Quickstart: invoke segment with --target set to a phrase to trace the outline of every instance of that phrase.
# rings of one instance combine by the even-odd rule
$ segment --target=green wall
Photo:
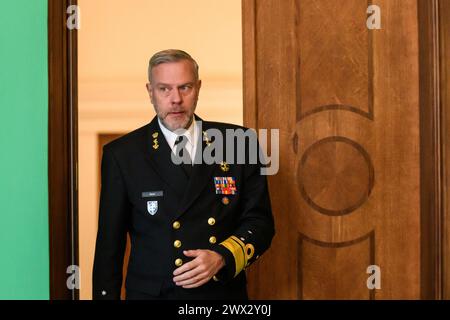
[[[47,0],[0,0],[0,185],[0,299],[49,299],[48,206],[47,167],[48,86],[47,63]]]

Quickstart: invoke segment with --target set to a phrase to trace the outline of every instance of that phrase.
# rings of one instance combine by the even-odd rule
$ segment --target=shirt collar
[[[171,148],[173,148],[178,135],[167,128],[163,125],[158,116],[158,122],[161,130],[166,139],[166,140]],[[185,135],[191,145],[194,145],[196,129],[197,125],[196,124],[195,118],[193,118],[193,122],[192,120],[190,127],[188,129],[184,131],[183,135]]]

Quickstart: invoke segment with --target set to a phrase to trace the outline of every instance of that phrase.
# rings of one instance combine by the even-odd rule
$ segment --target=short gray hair
[[[164,63],[177,62],[183,60],[187,60],[192,63],[194,72],[195,80],[199,80],[199,67],[196,61],[186,52],[181,50],[175,49],[169,49],[158,52],[152,56],[149,62],[148,75],[149,82],[152,82],[152,72],[153,68],[159,65]]]

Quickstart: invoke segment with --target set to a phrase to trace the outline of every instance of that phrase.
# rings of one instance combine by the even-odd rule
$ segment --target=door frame
[[[79,300],[79,290],[68,288],[66,283],[69,276],[66,269],[70,266],[78,266],[78,218],[77,161],[78,157],[77,100],[77,29],[69,30],[66,26],[67,15],[66,11],[69,5],[77,5],[77,0],[48,0],[48,67],[49,95],[48,128],[48,160],[49,226],[50,288],[50,299],[65,300]]]
[[[444,57],[450,57],[450,21],[443,18],[450,16],[450,1],[438,0],[417,0],[419,25],[420,101],[420,141],[421,231],[421,299],[450,299],[450,222],[450,141],[448,137],[450,133],[450,66],[444,64]],[[49,240],[50,272],[50,299],[61,299],[74,300],[79,299],[79,293],[77,289],[69,290],[66,283],[68,277],[67,268],[72,265],[78,266],[78,168],[77,33],[76,29],[72,31],[66,28],[67,6],[77,4],[77,0],[48,0],[48,66],[49,88],[48,134]],[[244,105],[244,125],[258,129],[256,50],[256,18],[257,0],[242,0]]]
[[[445,225],[448,220],[448,213],[444,203],[446,199],[445,193],[447,188],[443,173],[449,166],[448,159],[445,163],[444,144],[449,142],[445,137],[448,129],[444,126],[444,114],[450,110],[449,101],[442,100],[441,86],[450,79],[443,78],[445,52],[441,42],[446,39],[441,37],[445,23],[444,16],[450,14],[449,8],[445,1],[439,0],[418,0],[419,32],[419,42],[420,128],[420,159],[421,233],[422,237],[421,244],[421,299],[442,299],[449,296],[449,292],[444,292],[444,281],[448,281],[449,272],[444,270],[445,253],[449,254],[449,246],[443,242],[446,232]]]

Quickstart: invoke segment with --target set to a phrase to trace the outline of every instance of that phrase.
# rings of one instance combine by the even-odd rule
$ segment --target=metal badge
[[[157,150],[159,148],[159,144],[158,139],[157,139],[159,135],[158,132],[154,132],[152,135],[153,139],[154,137],[153,144],[153,149]]]
[[[147,210],[149,214],[153,216],[154,215],[157,213],[158,209],[158,201],[147,201]]]
[[[230,168],[229,169],[229,165],[225,162],[222,162],[220,165],[221,170],[224,172],[228,172]]]

